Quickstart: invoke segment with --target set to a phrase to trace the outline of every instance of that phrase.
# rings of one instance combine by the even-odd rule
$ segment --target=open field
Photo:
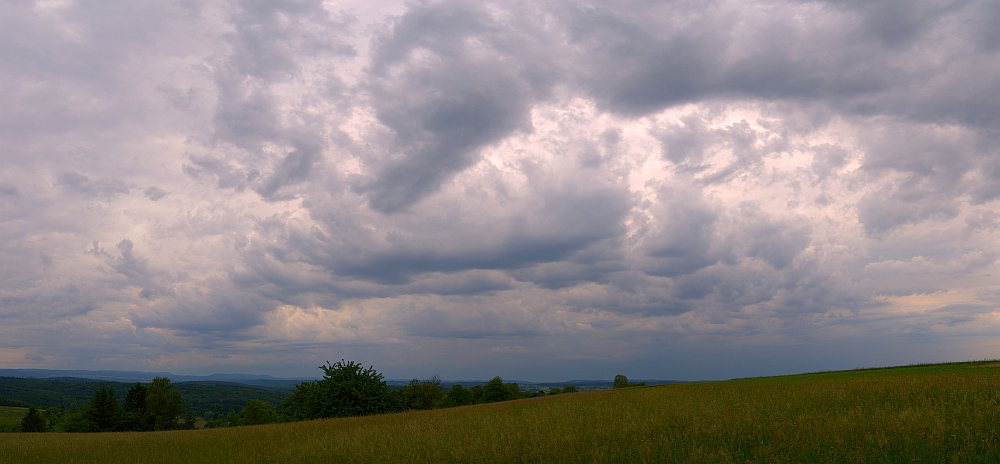
[[[0,406],[0,427],[5,427],[8,431],[14,426],[20,424],[21,420],[28,411],[27,408],[3,406]]]
[[[840,372],[716,382],[682,384],[570,394],[458,408],[365,417],[222,429],[149,433],[77,434],[0,434],[0,462],[413,462],[1000,462],[1000,363],[979,362]]]

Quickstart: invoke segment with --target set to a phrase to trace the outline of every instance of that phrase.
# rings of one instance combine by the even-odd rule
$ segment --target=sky
[[[433,1],[425,2],[276,0],[211,1],[5,0],[0,12],[0,368],[164,370],[180,374],[245,373],[296,376],[320,375],[319,364],[346,359],[373,366],[388,378],[572,380],[577,379],[716,379],[917,363],[1000,358],[1000,3],[993,1]]]

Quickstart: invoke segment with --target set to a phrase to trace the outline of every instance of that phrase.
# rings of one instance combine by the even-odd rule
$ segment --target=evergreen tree
[[[122,412],[116,395],[113,389],[105,385],[101,385],[99,389],[95,391],[94,397],[90,403],[85,415],[90,421],[94,423],[99,431],[104,432],[118,430],[121,424]]]
[[[137,382],[127,391],[124,401],[124,412],[122,418],[122,429],[134,431],[147,431],[153,429],[153,422],[146,417],[146,399],[148,391],[147,387]]]
[[[47,428],[47,423],[42,413],[33,406],[30,406],[27,414],[22,419],[20,424],[22,432],[30,432],[32,433],[45,432]]]

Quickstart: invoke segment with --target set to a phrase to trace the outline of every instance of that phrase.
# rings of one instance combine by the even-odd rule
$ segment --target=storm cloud
[[[1000,8],[988,1],[569,2],[551,5],[517,1],[323,2],[312,0],[110,4],[84,1],[10,2],[0,7],[0,235],[0,363],[7,367],[122,368],[190,373],[237,372],[309,376],[321,362],[340,357],[375,365],[391,377],[570,379],[628,376],[691,379],[994,357],[1000,287],[994,280],[1000,249],[1000,37],[994,28]]]

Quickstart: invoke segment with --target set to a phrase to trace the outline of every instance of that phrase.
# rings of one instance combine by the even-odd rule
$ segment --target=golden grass
[[[149,433],[73,434],[0,434],[0,462],[92,462],[115,463],[207,462],[269,463],[274,462],[843,462],[1000,462],[997,432],[1000,425],[1000,372],[992,369],[966,369],[969,363],[674,385],[560,395],[505,403],[377,416],[222,429]]]

